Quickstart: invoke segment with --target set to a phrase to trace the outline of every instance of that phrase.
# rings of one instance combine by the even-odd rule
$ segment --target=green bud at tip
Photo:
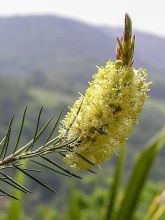
[[[118,69],[122,66],[123,66],[123,61],[121,60],[116,60],[115,63],[115,68]]]

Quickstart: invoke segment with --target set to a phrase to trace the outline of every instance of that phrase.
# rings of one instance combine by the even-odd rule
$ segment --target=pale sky
[[[80,0],[18,0],[0,0],[0,16],[32,14],[46,14],[57,15],[74,18],[78,20],[84,21],[96,25],[112,25],[119,26],[123,25],[123,21],[124,15],[127,11],[129,13],[132,19],[134,28],[148,32],[154,33],[165,37],[165,0]]]

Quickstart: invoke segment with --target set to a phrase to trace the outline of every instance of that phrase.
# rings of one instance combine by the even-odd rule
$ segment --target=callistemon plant
[[[136,70],[133,66],[133,59],[135,40],[135,36],[132,36],[132,26],[130,17],[126,14],[125,17],[125,27],[123,35],[120,40],[117,37],[116,61],[109,60],[104,67],[100,67],[89,84],[89,88],[86,90],[85,95],[81,95],[79,99],[74,104],[63,120],[60,130],[60,136],[68,141],[76,138],[76,142],[74,142],[68,146],[68,151],[63,160],[72,167],[82,170],[91,168],[91,166],[100,164],[107,159],[111,157],[118,146],[125,144],[137,121],[138,116],[144,105],[149,89],[149,84],[151,83],[146,82],[147,74],[145,70],[141,68]]]

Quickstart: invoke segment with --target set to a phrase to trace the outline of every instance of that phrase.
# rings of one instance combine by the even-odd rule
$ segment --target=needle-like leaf
[[[85,157],[78,153],[76,153],[76,155],[85,161],[93,166],[97,165],[95,164]]]
[[[27,191],[23,189],[20,187],[19,187],[16,185],[10,182],[5,179],[0,177],[0,180],[4,182],[12,187],[13,187],[24,193],[27,193]]]
[[[59,174],[66,176],[71,177],[71,175],[61,172],[49,166],[44,164],[37,161],[31,160],[33,162],[48,169],[53,171]]]
[[[43,127],[38,133],[35,140],[36,141],[40,138],[50,123],[54,117],[53,115],[45,124]],[[19,154],[27,149],[29,149],[29,148],[33,141],[33,138],[31,141],[21,148],[16,151],[14,155],[18,155]]]
[[[96,172],[92,170],[88,169],[86,170],[94,174],[96,174]]]
[[[43,183],[33,176],[29,174],[29,173],[17,166],[13,164],[13,165],[16,169],[20,171],[33,180],[44,187],[55,193],[57,192],[55,190],[51,188],[47,185]]]
[[[3,154],[3,160],[5,158],[9,144],[10,139],[11,129],[14,118],[14,117],[13,115],[10,121],[7,133],[6,137],[4,142],[3,149],[1,152],[0,158]]]
[[[16,199],[14,200],[19,200],[19,199],[12,195],[8,193],[1,189],[0,188],[0,192],[1,192],[6,195],[10,197],[11,198]]]
[[[48,157],[42,156],[40,157],[42,158],[48,162],[62,170],[67,173],[70,174],[70,175],[80,179],[81,179],[83,178],[75,174],[64,168],[52,160],[47,158]]]
[[[57,126],[58,125],[62,114],[65,106],[63,106],[57,118],[54,126],[51,131],[44,144],[44,145],[49,142],[49,141],[54,133],[55,130]]]
[[[30,147],[32,149],[34,145],[34,144],[36,141],[36,139],[38,131],[40,121],[42,110],[43,112],[43,107],[40,108],[42,109],[40,109],[37,121],[36,129],[35,132],[32,144]]]
[[[26,114],[27,108],[27,106],[26,106],[24,111],[22,120],[20,129],[17,141],[14,149],[13,154],[14,154],[18,147],[22,133],[23,128]]]
[[[30,193],[32,191],[29,190],[25,187],[19,183],[11,177],[3,172],[1,170],[0,173],[2,176],[6,177],[7,180],[8,178],[8,180],[16,185],[26,191]],[[13,166],[17,166],[15,165],[13,164]]]
[[[37,172],[42,172],[42,170],[32,169],[26,168],[22,169],[26,171]]]

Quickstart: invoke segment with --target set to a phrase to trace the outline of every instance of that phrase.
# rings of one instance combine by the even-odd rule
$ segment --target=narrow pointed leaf
[[[5,220],[23,220],[24,218],[23,213],[24,193],[16,189],[14,189],[12,193],[13,196],[19,198],[20,201],[18,202],[14,200],[11,200],[8,206],[8,210],[6,214],[7,214]],[[18,171],[17,171],[15,176],[15,180],[18,182],[22,185],[24,185],[26,181],[25,175],[22,173]],[[27,161],[23,161],[22,166],[24,168],[26,168],[27,164]]]
[[[40,181],[33,176],[29,174],[29,173],[24,170],[23,170],[17,166],[13,164],[14,167],[20,171],[33,180],[44,187],[55,193],[56,193],[56,191],[48,186],[48,185],[45,184]]]
[[[139,197],[141,193],[145,183],[150,170],[156,156],[165,142],[165,129],[164,129],[156,135],[150,142],[147,148],[144,149],[139,155],[139,156],[136,161],[132,172],[129,180],[123,200],[121,204],[121,207],[115,219],[116,220],[123,220],[123,215],[125,219],[132,219],[136,207],[139,200]]]
[[[78,153],[76,153],[76,155],[86,162],[93,166],[97,165],[95,164],[85,157]]]
[[[11,198],[16,199],[14,200],[19,200],[19,199],[12,195],[8,193],[1,189],[0,188],[0,192],[1,192],[6,195],[10,197]]]
[[[54,116],[53,116],[51,117],[50,117],[43,127],[38,133],[36,137],[36,140],[40,139],[39,138],[43,133],[49,125],[50,123],[54,118]]]
[[[120,50],[120,51],[122,54],[123,57],[124,55],[124,49],[121,42],[119,38],[117,36],[117,42],[119,46]]]
[[[75,174],[64,168],[52,160],[47,158],[43,156],[40,157],[42,158],[53,165],[64,171],[72,176],[76,177],[77,178],[81,179],[83,178]]]
[[[0,171],[0,174],[5,177],[6,177],[6,179],[10,180],[10,181],[24,190],[25,190],[30,193],[32,191],[30,191],[25,187],[19,183],[11,177],[8,175]],[[12,165],[15,166],[17,165]]]
[[[4,182],[14,188],[15,188],[24,193],[27,193],[27,191],[23,189],[12,183],[3,178],[0,178],[0,180]]]
[[[26,171],[37,172],[42,172],[42,170],[35,169],[24,168],[22,169]]]
[[[92,170],[88,169],[86,170],[94,174],[96,174],[96,172]]]
[[[11,129],[14,118],[14,116],[13,116],[10,121],[6,136],[3,144],[0,156],[0,159],[3,155],[3,159],[4,159],[7,152],[8,147],[10,138]]]
[[[18,147],[22,133],[23,128],[26,114],[27,108],[27,106],[26,106],[24,111],[22,120],[20,129],[18,137],[15,148],[14,149],[13,154],[14,154]]]
[[[6,138],[6,136],[1,140],[0,145],[0,147],[2,147]]]
[[[113,183],[111,187],[110,188],[109,195],[108,199],[109,199],[108,205],[106,209],[105,220],[109,220],[113,219],[113,215],[116,202],[116,201],[118,195],[118,191],[121,181],[123,168],[124,164],[125,154],[125,150],[126,146],[124,145],[120,147],[120,155],[119,155],[116,167],[115,172]]]
[[[54,133],[55,130],[57,126],[58,125],[62,114],[65,106],[63,106],[58,116],[54,126],[46,140],[44,144],[45,145],[48,141],[49,143],[49,141]]]
[[[41,114],[43,110],[43,107],[40,108],[42,109],[40,109],[38,117],[37,122],[35,133],[32,144],[30,147],[32,149],[34,145],[34,144],[36,141],[36,139],[37,135],[40,122]]]
[[[53,115],[45,124],[43,127],[38,133],[35,140],[36,141],[39,139],[46,129],[54,117]],[[28,150],[30,146],[33,142],[33,139],[23,147],[19,149],[15,152],[15,155],[17,155],[22,152],[26,150],[27,148]]]
[[[59,171],[49,166],[33,160],[30,160],[33,162],[48,169],[62,175],[70,177],[72,176],[65,173]]]

